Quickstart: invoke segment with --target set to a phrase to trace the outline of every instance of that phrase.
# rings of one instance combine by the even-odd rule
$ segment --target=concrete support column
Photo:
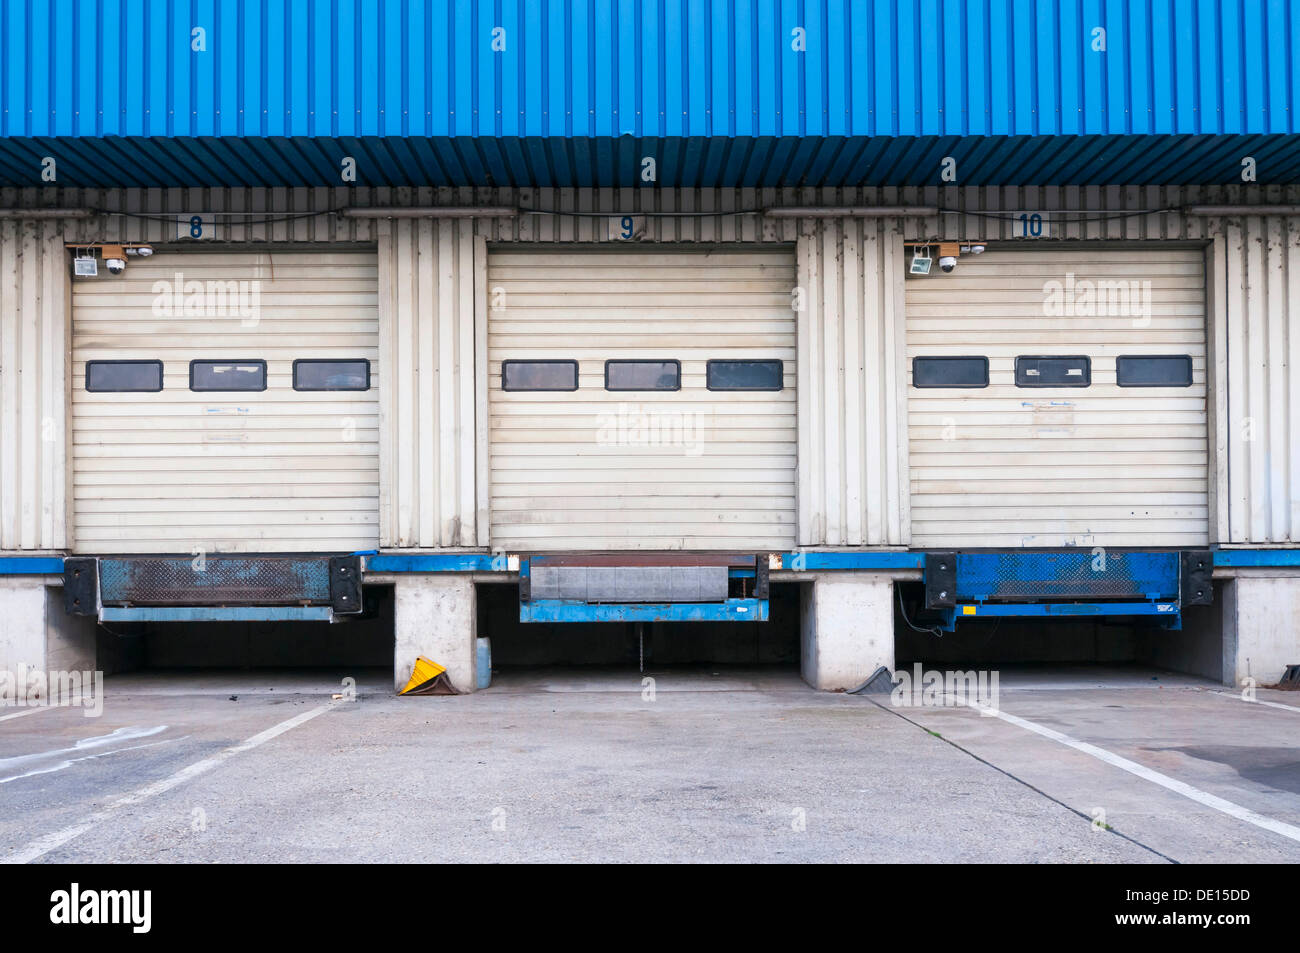
[[[1224,587],[1224,682],[1240,686],[1246,678],[1253,678],[1259,686],[1277,683],[1288,664],[1300,664],[1300,573],[1295,570],[1257,570],[1239,575]]]
[[[894,637],[893,622],[894,584],[892,579],[865,573],[829,573],[818,576],[814,582],[801,586],[801,669],[804,680],[819,690],[845,690],[857,687],[881,665],[894,670]]]
[[[93,618],[69,616],[64,613],[62,590],[59,577],[31,576],[0,576],[0,671],[15,673],[23,665],[28,672],[82,672],[96,670],[95,622]]]
[[[463,694],[476,689],[476,594],[474,584],[468,576],[436,573],[424,575],[403,575],[394,582],[394,619],[395,637],[394,678],[395,688],[400,691],[409,680],[416,657],[422,655],[445,667],[451,684]]]

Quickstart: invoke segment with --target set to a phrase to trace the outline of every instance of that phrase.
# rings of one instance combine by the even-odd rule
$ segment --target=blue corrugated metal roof
[[[0,171],[0,181],[40,183],[32,155],[76,156],[60,166],[60,184],[339,184],[337,156],[358,154],[360,184],[637,184],[639,168],[621,166],[629,151],[683,168],[658,184],[868,184],[937,182],[940,156],[966,157],[959,183],[1153,181],[1145,155],[1154,148],[1167,182],[1239,180],[1240,148],[1274,149],[1275,163],[1261,166],[1260,181],[1296,181],[1300,170],[1300,0],[495,0],[477,3],[448,0],[0,0],[0,148],[16,167]]]

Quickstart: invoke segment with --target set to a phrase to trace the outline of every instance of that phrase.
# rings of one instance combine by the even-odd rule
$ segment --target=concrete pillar
[[[416,657],[422,655],[445,667],[451,684],[463,694],[476,689],[476,588],[468,576],[436,573],[434,574],[401,576],[394,582],[394,621],[395,637],[394,678],[395,688],[400,691],[409,680]]]
[[[1276,684],[1289,664],[1300,664],[1300,573],[1295,570],[1254,570],[1239,575],[1225,586],[1224,625],[1224,682],[1240,686],[1246,678],[1253,678],[1259,686]]]
[[[44,671],[46,659],[45,650],[46,588],[42,577],[30,576],[0,576],[0,671],[15,672],[20,666]]]
[[[816,689],[831,691],[856,688],[880,666],[886,666],[892,672],[894,665],[894,640],[893,621],[894,587],[892,579],[865,573],[828,573],[801,587],[801,668],[803,679]]]
[[[94,618],[69,616],[64,613],[62,587],[51,583],[62,580],[57,577],[15,575],[0,577],[0,671],[17,672],[21,665],[29,671],[50,672],[92,671],[96,669],[95,622]]]

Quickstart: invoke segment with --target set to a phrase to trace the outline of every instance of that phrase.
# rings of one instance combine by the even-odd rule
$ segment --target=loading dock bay
[[[1009,669],[1001,673],[1000,717],[986,717],[968,707],[895,707],[889,697],[815,692],[794,671],[694,668],[643,677],[631,670],[538,670],[502,675],[488,690],[460,698],[394,698],[386,670],[355,672],[356,701],[331,698],[345,692],[347,672],[148,672],[108,677],[102,717],[87,719],[79,708],[6,708],[0,716],[0,835],[6,862],[437,861],[793,861],[1294,862],[1300,859],[1300,757],[1294,744],[1300,696],[1260,689],[1253,703],[1209,681],[1147,668],[1090,666]]]

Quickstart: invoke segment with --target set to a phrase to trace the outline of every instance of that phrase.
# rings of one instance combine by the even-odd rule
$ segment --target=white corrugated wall
[[[476,259],[486,255],[470,221],[385,220],[378,224],[380,291],[380,349],[390,374],[385,375],[381,400],[384,407],[382,448],[380,545],[386,548],[476,547],[480,545],[476,484],[475,301]]]
[[[13,220],[0,222],[0,551],[62,550],[67,544],[67,430],[68,268],[62,241],[63,223],[52,221]]]
[[[799,423],[800,546],[902,546],[910,539],[905,453],[900,452],[905,432],[900,397],[903,354],[902,237],[894,221],[833,219],[802,221],[798,247],[799,285],[804,292],[799,321],[800,418]]]
[[[1215,344],[1226,368],[1226,400],[1219,413],[1220,451],[1226,441],[1227,492],[1222,495],[1220,509],[1228,527],[1222,541],[1232,544],[1300,543],[1300,217],[1269,216],[1225,220],[1214,242],[1214,286],[1221,327]]]

